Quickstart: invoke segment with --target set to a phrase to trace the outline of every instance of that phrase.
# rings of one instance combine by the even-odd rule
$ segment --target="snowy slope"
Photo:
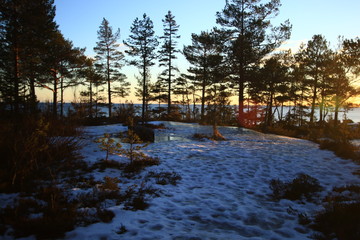
[[[318,145],[308,141],[272,135],[266,135],[248,130],[228,127],[219,127],[220,131],[228,140],[220,142],[191,140],[193,133],[211,133],[211,127],[185,123],[163,122],[168,129],[156,131],[156,142],[148,146],[144,151],[149,155],[160,158],[162,164],[147,168],[143,174],[150,171],[176,171],[182,178],[177,185],[154,186],[162,191],[161,196],[150,200],[150,207],[143,211],[132,211],[124,210],[122,205],[109,207],[116,215],[111,223],[99,223],[84,227],[79,227],[66,234],[65,239],[253,239],[306,239],[313,232],[298,223],[297,212],[308,214],[320,208],[316,204],[285,200],[273,201],[270,196],[269,182],[273,179],[292,180],[299,173],[305,173],[318,179],[325,189],[323,195],[334,187],[359,182],[359,177],[351,174],[360,168],[350,161],[338,158],[331,152],[318,149]],[[97,146],[91,141],[105,132],[114,133],[126,130],[121,125],[85,127],[85,137],[89,142],[83,150],[83,154],[87,161],[95,162],[102,158],[104,153],[96,150]],[[116,233],[122,224],[129,231],[120,235]],[[103,173],[95,178],[102,179],[105,174],[120,175],[114,171]],[[121,157],[111,156],[115,160]]]

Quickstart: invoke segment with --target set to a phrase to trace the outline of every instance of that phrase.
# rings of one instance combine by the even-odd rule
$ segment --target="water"
[[[344,111],[342,108],[338,113],[338,120],[351,120],[355,123],[359,123],[360,121],[360,108],[351,108],[347,111]],[[285,117],[289,111],[292,111],[293,107],[291,106],[284,106],[283,109],[283,118],[285,118]],[[280,118],[279,117],[279,113],[281,110],[280,108],[276,109],[276,107],[273,107],[274,117],[276,119]],[[326,114],[325,119],[325,120],[334,119],[334,112],[330,111]],[[315,118],[318,119],[319,119],[319,109],[316,108],[315,111]],[[304,111],[310,113],[311,109],[310,108]]]
[[[343,111],[339,112],[338,116],[339,120],[349,119],[356,123],[360,123],[360,108],[351,108],[350,110],[345,112]],[[73,107],[72,107],[71,103],[65,103],[64,106],[64,111],[66,116],[69,111],[74,111]],[[43,111],[44,111],[49,107],[47,103],[39,103],[39,108]],[[108,108],[106,107],[99,107],[100,110],[106,117],[108,112]],[[286,114],[292,107],[284,107],[283,112],[284,117]],[[330,117],[334,118],[334,114],[333,112],[329,112],[326,117],[327,120]],[[140,114],[141,104],[134,104],[134,105],[138,110],[138,114]],[[149,106],[150,108],[154,108],[158,107],[158,104],[150,104]],[[318,119],[319,117],[319,112],[317,108],[315,111],[315,115]],[[121,104],[114,104],[114,109],[118,108]],[[278,115],[277,111],[274,116],[276,119]],[[161,104],[162,107],[166,107],[168,105]],[[197,105],[198,108],[200,108],[200,105]],[[275,112],[275,107],[274,110]]]

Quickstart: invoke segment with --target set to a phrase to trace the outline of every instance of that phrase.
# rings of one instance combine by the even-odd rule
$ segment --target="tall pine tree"
[[[99,42],[98,40],[96,47],[93,48],[96,53],[96,60],[99,67],[101,68],[106,80],[108,92],[108,113],[110,118],[112,114],[112,96],[116,94],[121,97],[125,97],[128,93],[129,82],[125,82],[126,76],[120,72],[123,65],[124,54],[118,50],[120,44],[116,41],[120,38],[120,28],[114,34],[112,28],[107,21],[104,17],[102,22],[97,33]],[[120,84],[116,90],[117,91],[113,91],[111,87],[113,82],[119,82]]]
[[[244,110],[245,88],[248,81],[247,73],[253,64],[258,64],[260,60],[275,49],[280,46],[283,41],[289,39],[291,28],[289,20],[277,27],[273,27],[270,22],[270,19],[278,14],[280,5],[280,0],[271,0],[263,5],[262,0],[228,0],[222,12],[217,12],[217,23],[231,33],[228,42],[228,53],[229,61],[232,65],[233,79],[238,92],[239,118],[239,124],[242,125],[244,114]]]
[[[297,55],[298,60],[301,61],[304,66],[306,79],[306,82],[310,90],[311,99],[311,103],[310,122],[313,123],[315,119],[315,110],[319,93],[324,89],[323,84],[326,79],[326,66],[329,61],[329,59],[331,52],[329,48],[329,44],[326,40],[323,35],[314,35],[312,39],[308,41],[305,48],[298,52]],[[321,116],[319,120],[323,120]]]
[[[187,70],[192,74],[192,78],[194,82],[201,90],[201,121],[204,121],[205,113],[206,92],[209,87],[218,81],[218,77],[223,60],[222,51],[223,42],[221,37],[214,30],[210,32],[203,31],[198,35],[196,34],[192,34],[192,45],[185,46],[183,50],[183,54],[192,66]]]
[[[25,105],[25,101],[29,102],[31,112],[35,110],[36,99],[35,88],[40,77],[45,74],[47,70],[43,55],[49,53],[48,42],[52,34],[57,31],[57,26],[54,20],[55,14],[54,0],[40,0],[36,1],[26,0],[0,0],[0,47],[1,51],[0,58],[1,78],[5,88],[1,88],[3,98],[11,105],[15,112],[19,112],[21,104],[26,111]]]
[[[141,77],[140,82],[140,94],[142,98],[142,120],[144,124],[146,117],[146,113],[147,105],[149,98],[149,82],[150,72],[149,68],[155,64],[154,61],[157,57],[155,50],[159,44],[157,38],[153,29],[153,23],[148,16],[144,14],[142,19],[136,18],[133,23],[130,29],[131,34],[128,38],[124,43],[128,48],[126,53],[133,57],[139,57],[131,61],[130,60],[130,64],[135,66],[139,69]]]
[[[169,116],[171,112],[171,94],[173,90],[172,88],[172,84],[174,81],[173,77],[175,76],[173,72],[180,71],[173,65],[173,60],[177,58],[176,53],[180,52],[176,48],[177,43],[176,39],[181,37],[177,34],[179,27],[176,22],[174,17],[170,10],[162,21],[164,28],[164,35],[159,38],[163,39],[163,43],[159,52],[160,56],[159,63],[160,61],[160,67],[164,67],[166,68],[161,74],[161,79],[167,83],[167,96],[168,107],[167,111]]]

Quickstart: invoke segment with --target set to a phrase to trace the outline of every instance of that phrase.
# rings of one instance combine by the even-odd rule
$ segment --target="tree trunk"
[[[110,61],[108,56],[107,61],[107,79],[108,95],[108,112],[109,116],[107,117],[111,118],[112,112],[112,107],[111,94],[111,90],[110,73]]]
[[[20,87],[19,88],[20,83],[20,79],[19,62],[19,50],[17,44],[18,43],[15,43],[14,52],[14,93],[13,91],[14,99],[14,108],[15,114],[18,114],[19,112],[20,99],[19,95],[19,91]]]
[[[243,76],[240,76],[240,79],[238,81],[239,88],[238,95],[238,107],[239,105],[238,114],[238,122],[239,126],[243,127],[245,125],[244,112],[244,85]],[[243,75],[242,73],[241,75]]]
[[[336,96],[335,95],[336,100],[335,101],[334,117],[334,125],[336,126],[338,122],[338,114],[340,106],[340,102],[338,97]]]
[[[171,48],[169,51],[169,62],[168,69],[169,73],[168,80],[168,113],[170,116],[171,110],[171,62],[172,64],[171,59]],[[170,49],[171,47],[171,33],[170,35]],[[170,30],[171,32],[171,27]]]
[[[205,121],[204,120],[205,110],[205,93],[206,87],[205,80],[203,80],[202,89],[201,105],[201,122]]]
[[[92,106],[93,108],[93,103],[92,88],[92,81],[90,78],[89,92],[90,90],[89,97],[90,97],[89,102],[89,117],[92,118],[93,116],[93,111]]]
[[[142,107],[142,124],[146,123],[145,122],[145,109],[146,105],[145,107],[146,101],[146,67],[145,63],[146,61],[146,57],[144,57],[143,62],[143,84],[142,88],[143,86]]]
[[[63,78],[61,78],[60,83],[60,116],[62,117],[64,116],[63,107],[64,107],[63,104],[64,106],[63,102],[64,104],[63,97],[64,93]]]
[[[57,93],[58,91],[57,86],[58,82],[56,70],[53,70],[53,85],[54,83],[53,90],[53,115],[56,119],[57,115]]]
[[[36,111],[36,104],[37,100],[35,91],[35,81],[33,77],[30,80],[30,107],[30,111],[31,113],[35,113]]]
[[[315,107],[317,95],[317,93],[318,85],[317,87],[318,81],[318,76],[317,76],[318,74],[316,70],[315,75],[314,84],[314,88],[313,92],[311,108],[310,119],[310,123],[313,123],[314,121]]]

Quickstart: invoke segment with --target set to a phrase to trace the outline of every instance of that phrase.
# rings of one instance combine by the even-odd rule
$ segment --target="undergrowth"
[[[335,238],[341,240],[356,240],[360,239],[360,185],[350,185],[341,187],[334,188],[332,192],[324,199],[324,210],[316,213],[313,218],[313,222],[309,226],[321,233],[314,235],[314,238],[321,240],[329,240]]]
[[[290,182],[284,182],[278,179],[271,180],[270,185],[270,189],[272,190],[274,199],[278,200],[282,199],[297,200],[301,200],[305,199],[309,201],[312,201],[318,192],[322,191],[322,188],[318,180],[306,174],[300,174]]]
[[[271,180],[270,187],[273,192],[273,196],[277,201],[283,198],[291,200],[302,200],[322,202],[323,210],[311,214],[310,216],[291,209],[291,212],[295,212],[298,216],[299,223],[307,226],[316,231],[310,238],[320,240],[331,240],[335,239],[342,240],[356,240],[360,239],[360,185],[351,185],[339,187],[334,187],[332,191],[323,199],[319,199],[319,197],[316,193],[322,190],[322,188],[317,180],[305,174],[301,174],[296,178],[288,182],[283,182],[279,180]]]

